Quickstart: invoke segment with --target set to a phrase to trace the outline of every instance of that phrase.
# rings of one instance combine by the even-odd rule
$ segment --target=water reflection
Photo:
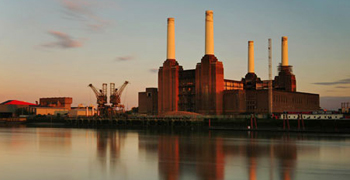
[[[179,177],[180,169],[180,161],[179,136],[171,136],[167,135],[158,138],[159,143],[158,146],[158,160],[159,164],[158,164],[160,176],[162,179],[173,180],[178,179]]]
[[[272,136],[268,139],[260,138],[256,132],[254,133],[245,133],[236,134],[234,139],[223,138],[220,134],[215,135],[187,136],[172,134],[163,134],[157,138],[157,141],[154,140],[155,136],[146,136],[140,135],[140,149],[144,149],[150,153],[154,154],[158,153],[158,167],[160,178],[168,180],[181,179],[185,177],[192,177],[194,172],[196,178],[205,180],[226,179],[225,174],[230,174],[225,172],[225,168],[233,168],[225,161],[234,161],[235,157],[245,159],[247,179],[252,180],[260,179],[257,176],[270,177],[267,179],[280,179],[287,180],[294,179],[294,174],[298,153],[296,142],[300,137],[290,138],[288,134],[282,135]],[[302,147],[303,152],[319,152],[319,147]],[[243,166],[244,161],[233,164]],[[243,174],[237,174],[237,176],[246,176]]]
[[[125,141],[126,137],[126,133],[122,131],[100,129],[96,131],[96,133],[97,157],[101,165],[105,170],[107,165],[111,165],[110,166],[111,169],[115,168],[118,161],[119,156],[120,158],[120,153]]]
[[[249,133],[245,132],[201,131],[143,130],[136,130],[84,129],[34,128],[0,128],[0,173],[3,179],[103,179],[162,179],[166,180],[189,179],[201,179],[205,180],[224,179],[242,179],[255,180],[260,179],[275,180],[309,179],[313,180],[346,179],[350,176],[350,136],[311,135],[272,133]],[[17,173],[20,170],[28,173]]]
[[[59,131],[54,130],[50,128],[46,129],[42,128],[40,129],[36,129],[36,133],[38,140],[39,147],[40,151],[61,151],[59,152],[66,151],[70,151],[71,149],[72,143],[71,141],[72,137],[71,130],[69,129],[63,129]]]

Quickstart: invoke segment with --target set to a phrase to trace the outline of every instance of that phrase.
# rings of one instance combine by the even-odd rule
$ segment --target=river
[[[91,179],[95,180],[124,179],[147,180],[162,179],[166,180],[187,179],[204,179],[213,180],[217,179],[260,180],[288,180],[292,179],[311,180],[350,179],[350,135],[315,134],[244,132],[168,129],[142,129],[137,130],[103,129],[46,128],[17,126],[15,127],[0,127],[0,179],[5,180],[66,180]]]

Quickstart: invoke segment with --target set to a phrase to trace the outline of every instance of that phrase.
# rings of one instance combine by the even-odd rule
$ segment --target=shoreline
[[[302,121],[294,120],[290,120],[286,121],[278,119],[256,119],[256,123],[250,119],[218,118],[213,117],[211,118],[181,118],[177,117],[159,118],[155,117],[133,118],[127,118],[123,117],[115,118],[62,118],[42,117],[38,118],[34,117],[35,118],[28,118],[27,121],[14,121],[6,122],[0,121],[0,126],[23,125],[27,127],[41,127],[74,128],[98,128],[121,129],[169,129],[167,128],[197,129],[219,131],[236,131],[259,132],[279,132],[302,133],[317,133],[340,134],[350,134],[350,121],[346,120],[306,120]]]

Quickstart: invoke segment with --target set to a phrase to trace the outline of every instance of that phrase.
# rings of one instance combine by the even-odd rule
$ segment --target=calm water
[[[161,130],[110,130],[47,128],[36,128],[17,127],[13,128],[0,128],[0,180],[37,180],[104,179],[167,179],[171,180],[180,179],[240,179],[245,180],[249,179],[286,180],[292,179],[309,180],[331,180],[350,179],[350,136],[346,136],[303,134],[270,134],[262,133],[205,131],[199,132],[189,131]]]

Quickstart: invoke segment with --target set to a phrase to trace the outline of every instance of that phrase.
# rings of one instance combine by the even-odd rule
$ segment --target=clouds
[[[349,89],[350,87],[344,86],[337,86],[334,88],[343,89]]]
[[[61,5],[64,9],[64,13],[71,19],[83,22],[85,26],[94,31],[98,31],[103,29],[108,26],[111,22],[98,15],[96,12],[97,11],[97,7],[101,7],[101,4],[97,1],[89,0],[91,1],[83,0],[60,0]]]
[[[68,35],[62,32],[56,31],[49,31],[48,33],[56,38],[57,40],[56,42],[52,42],[44,44],[41,46],[48,47],[69,48],[81,47],[83,46],[83,42],[81,41],[75,40]]]
[[[337,80],[339,81],[327,82],[318,82],[312,84],[321,85],[345,85],[350,84],[350,78],[346,78],[348,79]],[[337,86],[341,88],[345,86]]]
[[[153,68],[149,70],[151,73],[157,73],[158,71],[158,69],[157,68]]]
[[[116,58],[116,61],[127,61],[135,59],[135,57],[130,55],[128,56],[121,56]]]
[[[103,7],[114,6],[114,4],[112,5],[107,4],[103,4],[97,0],[57,0],[60,4],[63,9],[63,11],[66,16],[65,18],[76,21],[82,22],[84,26],[88,27],[91,30],[95,31],[99,31],[107,27],[110,21],[106,20],[97,14],[97,8]],[[56,48],[61,48],[65,49],[70,48],[82,47],[84,43],[83,40],[77,40],[73,38],[67,34],[63,32],[57,31],[51,31],[53,30],[47,32],[58,40],[57,41],[44,44],[42,44],[43,47]]]
[[[350,97],[348,96],[321,96],[320,99],[320,103],[321,107],[327,109],[332,110],[336,110],[340,108],[342,102],[350,102]]]

